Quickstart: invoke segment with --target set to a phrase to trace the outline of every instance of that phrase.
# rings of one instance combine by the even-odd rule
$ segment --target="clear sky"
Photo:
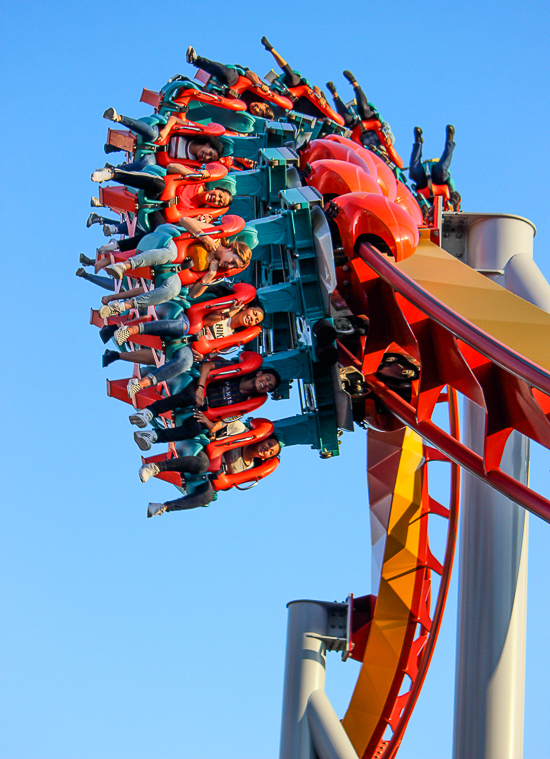
[[[85,229],[93,186],[89,174],[106,161],[102,149],[108,124],[100,117],[107,106],[136,117],[148,112],[139,102],[142,85],[156,90],[174,73],[193,71],[184,61],[188,43],[210,58],[245,64],[263,76],[273,63],[258,41],[263,34],[308,78],[321,86],[333,78],[346,100],[352,93],[340,72],[349,67],[395,132],[397,149],[407,162],[414,124],[423,126],[426,158],[441,154],[446,123],[455,124],[457,145],[451,170],[467,211],[508,212],[526,216],[536,224],[535,257],[548,278],[550,229],[547,209],[549,9],[543,0],[438,2],[320,2],[158,4],[110,2],[13,3],[4,4],[2,25],[4,198],[1,208],[3,231],[3,390],[2,647],[1,755],[3,759],[192,759],[277,757],[288,601],[297,598],[340,600],[370,591],[370,542],[362,431],[345,435],[340,458],[322,462],[313,450],[286,449],[278,472],[249,493],[227,493],[209,508],[146,520],[146,502],[169,499],[174,491],[166,483],[138,481],[139,453],[132,439],[127,407],[106,397],[100,339],[88,323],[90,306],[98,306],[100,291],[74,276],[80,251],[90,255],[103,240],[99,228]],[[550,673],[549,649],[550,527],[531,517],[525,758],[539,759],[547,743],[547,684]],[[440,639],[427,681],[401,750],[402,759],[451,757],[456,601],[455,578]],[[340,717],[345,712],[359,665],[329,656],[326,689]],[[548,461],[537,456],[533,470],[534,484],[548,493]],[[291,402],[267,406],[266,415],[279,418],[296,412]],[[106,372],[109,378],[128,376],[117,364]]]

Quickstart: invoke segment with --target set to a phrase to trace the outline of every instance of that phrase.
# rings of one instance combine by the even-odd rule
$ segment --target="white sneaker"
[[[106,242],[105,245],[100,245],[96,252],[100,253],[111,253],[115,250],[118,250],[118,244],[116,240],[109,240],[109,242]]]
[[[93,182],[100,183],[111,180],[113,177],[113,170],[106,168],[102,168],[104,169],[99,169],[93,172],[91,176],[91,179]]]
[[[98,312],[100,317],[104,319],[122,314],[125,310],[123,301],[114,301],[106,305],[102,305]]]
[[[161,503],[149,503],[147,517],[151,517],[163,514],[166,510],[165,504]]]
[[[126,267],[124,263],[116,263],[105,267],[105,272],[112,277],[117,280],[122,280],[126,273]]]
[[[115,225],[111,224],[104,224],[103,227],[103,232],[104,236],[109,237],[119,233],[118,229]]]
[[[155,476],[160,473],[159,467],[154,463],[149,463],[142,466],[139,471],[139,477],[143,483],[147,482],[151,477]]]
[[[121,346],[129,339],[130,335],[129,330],[123,326],[116,331],[113,336],[117,344],[117,345]]]
[[[90,200],[90,206],[93,207],[103,207],[103,205],[101,201],[97,198],[92,196]]]
[[[137,411],[129,416],[129,420],[131,424],[142,428],[146,427],[148,423],[152,422],[153,416],[152,412],[148,408],[137,410]]]
[[[128,383],[127,388],[128,397],[133,398],[141,389],[138,378],[134,377],[135,378],[130,379]]]
[[[157,442],[157,436],[156,431],[153,430],[149,431],[136,431],[134,434],[134,439],[139,448],[143,451],[147,451],[151,449],[152,444]]]
[[[197,57],[197,55],[195,49],[191,46],[189,46],[186,52],[186,62],[192,64],[196,61]]]

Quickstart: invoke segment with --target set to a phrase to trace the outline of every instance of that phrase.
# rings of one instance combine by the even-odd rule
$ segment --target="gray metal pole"
[[[453,757],[457,759],[521,759],[523,752],[528,524],[528,513],[471,475],[464,473],[460,560],[459,612],[456,671]],[[545,300],[544,287],[530,265],[515,266],[511,261],[516,256],[532,258],[533,225],[524,219],[507,215],[479,216],[466,230],[466,263],[538,305]],[[528,480],[529,441],[515,432],[508,441],[501,468],[525,484]],[[480,454],[485,421],[483,411],[473,403],[465,402],[465,439]],[[505,269],[510,260],[510,276],[505,281]]]
[[[335,712],[325,692],[321,690],[316,690],[310,696],[307,708],[307,717],[313,745],[319,759],[358,759],[357,754],[349,738]]]
[[[316,759],[311,739],[306,712],[309,697],[315,690],[324,690],[326,657],[326,647],[324,642],[314,635],[327,636],[329,612],[326,605],[312,601],[295,601],[288,604],[289,613],[288,620],[281,735],[280,759]]]

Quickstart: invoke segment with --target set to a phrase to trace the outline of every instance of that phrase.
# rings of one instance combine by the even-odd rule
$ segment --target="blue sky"
[[[249,493],[228,493],[207,509],[146,520],[146,502],[170,498],[173,491],[165,482],[138,482],[139,453],[132,440],[126,407],[106,398],[99,337],[88,323],[90,307],[99,304],[98,289],[74,277],[79,252],[90,254],[103,241],[98,228],[84,228],[94,187],[88,175],[105,161],[102,146],[108,124],[100,117],[107,106],[137,117],[148,112],[139,102],[141,87],[158,88],[173,74],[191,70],[184,61],[188,43],[210,58],[246,64],[263,76],[273,63],[258,41],[263,34],[309,79],[320,85],[333,78],[346,100],[352,94],[340,71],[350,67],[394,131],[397,148],[407,162],[414,124],[423,126],[426,158],[441,154],[446,123],[455,124],[457,145],[451,169],[466,210],[517,213],[536,223],[535,258],[550,279],[547,185],[549,105],[547,100],[549,12],[544,2],[422,2],[277,3],[266,6],[250,2],[155,6],[146,3],[61,1],[57,4],[7,2],[3,8],[4,168],[8,192],[2,205],[4,297],[4,382],[2,578],[2,758],[7,759],[134,759],[225,756],[230,759],[278,755],[287,602],[298,597],[338,600],[370,591],[370,555],[363,433],[346,434],[340,458],[322,462],[310,449],[288,449],[276,474]],[[547,647],[550,527],[531,518],[525,758],[535,759],[547,743],[546,708],[550,660]],[[456,572],[444,625],[427,682],[399,756],[450,757],[456,620]],[[340,717],[344,713],[359,665],[330,656],[326,689]],[[548,493],[548,461],[537,455],[533,468],[533,483]],[[294,405],[284,402],[267,408],[273,418],[294,413]],[[128,376],[117,366],[107,371],[110,378]]]

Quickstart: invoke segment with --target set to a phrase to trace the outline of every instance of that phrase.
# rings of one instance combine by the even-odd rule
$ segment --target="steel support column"
[[[522,759],[523,749],[528,523],[528,513],[471,475],[464,473],[460,560],[459,612],[456,673],[453,759]],[[486,217],[479,215],[466,230],[466,263],[529,300],[540,301],[540,295],[530,298],[530,294],[544,289],[531,266],[515,267],[513,274],[515,286],[511,286],[512,276],[505,281],[505,266],[516,256],[532,258],[533,224],[519,217],[490,215]],[[528,479],[529,441],[515,432],[508,442],[501,468],[526,484]],[[469,443],[481,454],[485,420],[483,411],[473,403],[465,402],[465,435]]]

